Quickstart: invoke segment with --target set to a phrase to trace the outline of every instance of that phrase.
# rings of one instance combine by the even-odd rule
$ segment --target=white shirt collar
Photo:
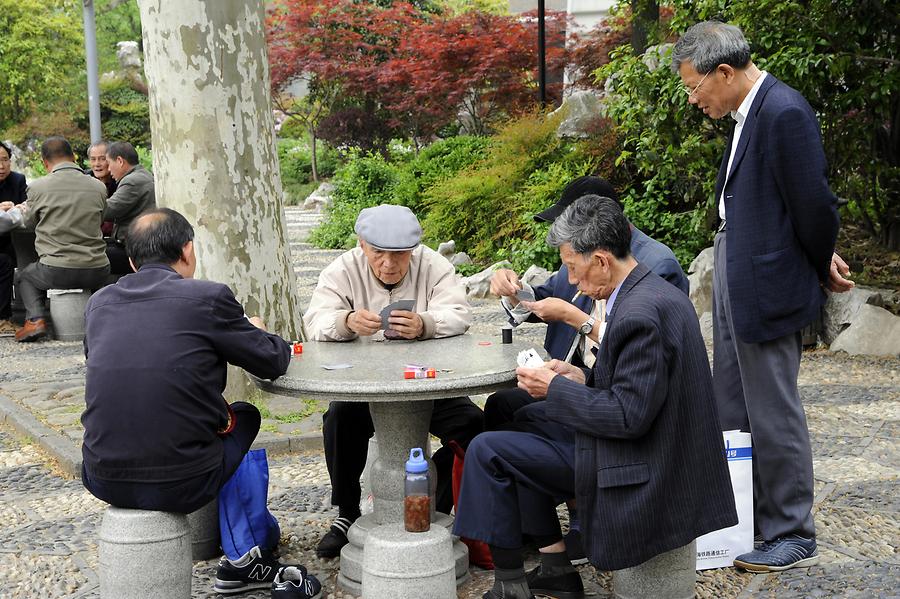
[[[749,112],[750,108],[761,85],[767,74],[765,71],[761,71],[761,73],[748,93],[736,111],[730,113],[733,119],[737,122],[739,126],[742,126]]]

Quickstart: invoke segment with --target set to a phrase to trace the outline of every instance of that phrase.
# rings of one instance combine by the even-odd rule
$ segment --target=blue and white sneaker
[[[271,599],[317,599],[321,597],[322,585],[314,576],[308,574],[305,566],[290,566],[279,569],[272,585]]]
[[[734,565],[751,572],[775,572],[800,567],[808,567],[818,563],[819,558],[816,541],[796,535],[791,535],[770,541],[766,541],[752,551],[738,556],[734,561]]]
[[[238,560],[232,561],[224,557],[220,559],[217,569],[214,586],[214,591],[221,594],[231,594],[240,593],[254,589],[268,588],[272,585],[277,573],[282,567],[269,550],[262,550],[256,546]]]

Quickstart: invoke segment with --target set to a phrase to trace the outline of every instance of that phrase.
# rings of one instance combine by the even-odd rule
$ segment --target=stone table
[[[272,393],[312,399],[369,402],[379,448],[379,456],[372,466],[372,492],[374,500],[374,512],[358,519],[348,532],[349,543],[342,551],[338,584],[352,593],[359,594],[361,590],[363,549],[368,531],[375,526],[403,521],[405,462],[412,447],[426,447],[433,403],[434,399],[482,394],[514,386],[517,353],[533,345],[524,343],[500,344],[499,338],[491,339],[469,335],[421,341],[359,339],[349,342],[307,342],[303,344],[303,353],[294,357],[286,374],[274,381],[257,381],[261,388]],[[465,545],[457,541],[454,545],[457,583],[462,584],[468,577],[468,557]],[[438,369],[435,379],[403,379],[403,371],[409,363]],[[434,512],[434,488],[436,477],[434,466],[429,459],[432,484],[432,522],[448,528],[453,524],[450,516]],[[350,364],[351,368],[328,370],[323,365]]]

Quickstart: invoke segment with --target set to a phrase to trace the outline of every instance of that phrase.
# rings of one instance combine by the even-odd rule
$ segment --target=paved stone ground
[[[898,481],[900,474],[900,360],[851,357],[820,350],[803,354],[800,383],[812,434],[816,483],[816,517],[822,561],[817,567],[774,575],[752,575],[729,569],[701,572],[698,579],[697,595],[704,598],[789,597],[900,597],[900,557],[896,554],[900,533]],[[96,535],[103,504],[91,497],[71,475],[79,455],[81,432],[78,420],[83,404],[84,365],[80,343],[48,342],[26,345],[0,338],[0,556],[0,598],[98,597]],[[334,587],[338,560],[318,560],[313,548],[335,514],[328,506],[328,482],[320,440],[320,404],[260,396],[266,415],[260,441],[270,449],[270,506],[282,525],[281,561],[304,563],[326,583],[325,597],[351,599]],[[288,208],[291,247],[303,306],[307,303],[318,272],[340,252],[317,250],[303,242],[317,215]],[[493,301],[476,302],[474,334],[496,335],[502,320]],[[216,560],[194,564],[194,598],[213,597],[211,582]],[[609,575],[584,565],[580,571],[593,597],[610,597]],[[490,572],[474,570],[472,581],[459,590],[459,598],[476,599],[492,584]],[[543,333],[538,326],[516,331],[539,344]],[[268,598],[267,592],[241,594],[247,598]]]

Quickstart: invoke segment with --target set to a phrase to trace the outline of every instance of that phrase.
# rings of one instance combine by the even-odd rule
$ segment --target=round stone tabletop
[[[361,401],[402,401],[436,399],[457,396],[481,394],[515,386],[518,352],[533,346],[529,343],[500,344],[499,339],[490,339],[466,334],[448,338],[419,341],[393,340],[374,341],[364,338],[348,342],[304,342],[302,354],[293,357],[287,373],[274,381],[258,381],[260,388],[276,394],[326,400]],[[412,364],[437,369],[436,379],[404,379],[405,367]],[[349,368],[328,369],[324,366],[349,365]],[[536,348],[541,355],[547,357],[542,348]]]

